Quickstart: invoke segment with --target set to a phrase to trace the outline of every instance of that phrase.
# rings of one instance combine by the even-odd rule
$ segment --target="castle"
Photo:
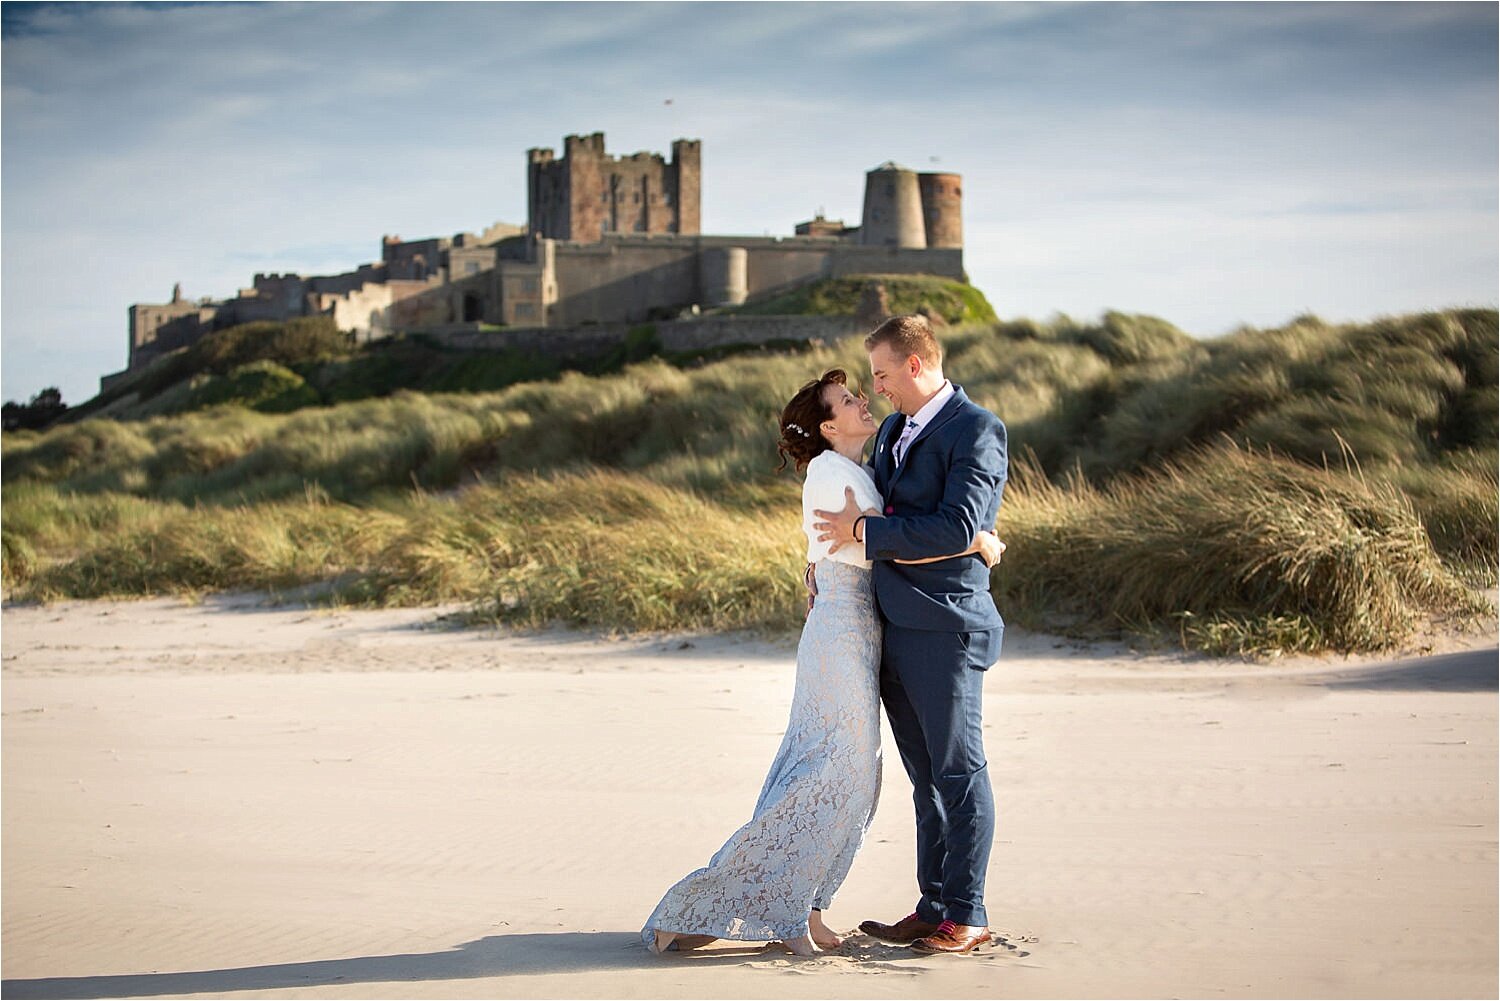
[[[643,152],[617,157],[606,154],[603,133],[566,136],[561,159],[549,148],[528,149],[527,225],[496,224],[482,232],[410,241],[392,235],[382,238],[381,260],[338,275],[259,274],[232,299],[190,301],[176,287],[168,304],[136,304],[129,308],[129,361],[127,371],[104,377],[106,385],[215,329],[258,320],[328,315],[361,340],[426,329],[561,328],[665,318],[733,306],[819,278],[871,273],[923,273],[963,280],[961,176],[950,173],[918,173],[887,162],[866,173],[862,225],[853,228],[818,215],[787,237],[714,236],[700,233],[701,142],[674,140],[671,159]]]

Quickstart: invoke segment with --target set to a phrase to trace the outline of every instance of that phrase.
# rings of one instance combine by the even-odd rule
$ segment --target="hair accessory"
[[[789,430],[795,431],[806,438],[811,438],[810,434],[796,423],[788,423],[785,427]]]

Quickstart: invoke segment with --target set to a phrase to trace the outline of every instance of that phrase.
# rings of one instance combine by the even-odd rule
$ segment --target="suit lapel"
[[[953,418],[968,400],[962,388],[955,384],[953,394],[937,413],[907,446],[900,464],[896,466],[888,482],[889,486],[893,487],[895,482],[910,465],[913,452],[917,446],[939,428]]]
[[[894,458],[891,450],[893,441],[892,429],[901,424],[902,415],[898,412],[889,416],[882,424],[876,440],[876,450],[873,463],[876,473],[877,485],[885,492],[882,485],[889,482],[894,471]]]

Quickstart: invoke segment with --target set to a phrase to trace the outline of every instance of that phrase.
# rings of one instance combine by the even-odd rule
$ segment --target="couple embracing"
[[[866,400],[848,389],[844,372],[835,369],[803,387],[783,410],[778,451],[806,473],[803,496],[811,608],[797,650],[797,672],[789,725],[749,822],[735,832],[706,865],[670,888],[643,927],[643,940],[655,952],[695,948],[718,939],[782,942],[800,956],[842,944],[821,916],[847,874],[879,801],[881,766],[879,706],[882,702],[914,791],[918,896],[914,911],[894,924],[865,920],[859,928],[874,937],[924,953],[964,953],[990,940],[982,894],[994,829],[994,806],[982,739],[981,707],[983,672],[998,658],[1004,626],[989,593],[989,571],[1005,548],[992,533],[1007,472],[1006,431],[1000,420],[943,377],[941,351],[924,317],[897,315],[866,338],[874,389],[896,408],[877,431]],[[862,461],[870,438],[876,439],[869,466]]]

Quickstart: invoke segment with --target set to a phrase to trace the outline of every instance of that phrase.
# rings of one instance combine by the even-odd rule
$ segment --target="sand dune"
[[[238,599],[8,607],[3,613],[3,968],[5,997],[277,996],[282,997],[1487,997],[1497,995],[1496,660],[1493,635],[1421,662],[1316,660],[1263,666],[1133,654],[1122,647],[1079,648],[1041,636],[1010,636],[1005,660],[987,676],[986,738],[1001,819],[987,893],[998,944],[974,957],[922,957],[854,935],[839,952],[804,961],[758,945],[724,944],[685,956],[651,957],[638,944],[637,929],[665,888],[708,856],[748,813],[780,736],[792,689],[792,645],[732,637],[676,637],[620,642],[572,633],[515,636],[434,626],[434,610],[348,612],[272,609]],[[907,787],[887,732],[886,798],[848,881],[827,917],[836,929],[901,916],[911,905],[912,837]]]

